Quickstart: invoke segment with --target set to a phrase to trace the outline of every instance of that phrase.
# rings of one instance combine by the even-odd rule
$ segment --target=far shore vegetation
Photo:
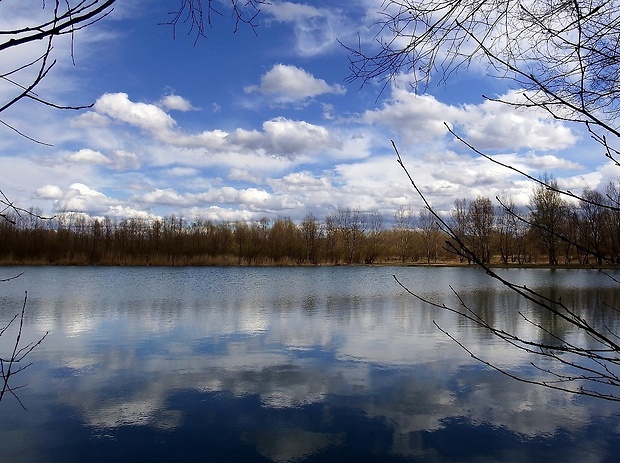
[[[129,219],[92,218],[80,213],[63,213],[51,218],[42,218],[40,211],[5,213],[7,220],[0,221],[0,265],[135,265],[139,266],[322,265],[466,265],[470,263],[448,249],[446,234],[439,229],[436,219],[426,210],[416,212],[401,206],[387,227],[381,212],[342,208],[320,220],[310,213],[298,224],[289,218],[263,219],[253,222],[214,222],[195,217],[192,221],[174,215],[158,219],[133,218]],[[489,198],[479,197],[473,200],[456,199],[448,218],[452,232],[478,255],[486,265],[517,267],[539,266],[602,267],[620,263],[620,210],[604,206],[606,201],[620,200],[620,181],[609,183],[605,191],[586,190],[583,195],[589,201],[570,205],[556,191],[540,186],[535,187],[526,211],[517,211],[510,198],[499,198],[502,205],[494,206]],[[582,251],[595,248],[595,253]]]

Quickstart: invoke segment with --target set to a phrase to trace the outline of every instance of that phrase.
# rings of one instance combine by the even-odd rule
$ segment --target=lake
[[[25,271],[19,279],[3,283],[0,293],[0,321],[6,323],[21,307],[26,290],[28,294],[24,339],[31,342],[49,330],[49,335],[29,358],[33,365],[13,379],[27,412],[9,395],[0,404],[0,462],[189,462],[206,461],[283,462],[366,461],[389,462],[613,462],[620,452],[620,404],[573,395],[518,382],[482,365],[435,327],[435,323],[497,365],[519,372],[531,369],[530,358],[455,315],[421,303],[396,284],[393,273],[412,290],[435,300],[456,303],[450,284],[464,300],[498,322],[517,330],[528,330],[517,310],[536,318],[536,310],[475,268],[333,267],[286,268],[135,267],[28,267],[0,269],[3,278]],[[600,309],[608,303],[620,307],[619,287],[599,272],[582,270],[510,269],[501,274],[600,313],[601,322],[616,330],[620,316]],[[1,353],[7,355],[10,336],[0,338]]]

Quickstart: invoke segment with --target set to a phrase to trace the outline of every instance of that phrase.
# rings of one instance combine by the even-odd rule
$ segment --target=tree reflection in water
[[[535,373],[526,355],[519,356],[450,313],[435,311],[412,300],[391,283],[392,268],[356,268],[258,269],[103,269],[28,269],[27,275],[41,283],[41,294],[31,296],[31,312],[27,327],[33,334],[50,329],[51,335],[35,353],[22,398],[32,412],[21,412],[3,404],[12,419],[0,424],[0,459],[13,462],[32,461],[213,461],[584,461],[612,461],[620,446],[616,408],[607,404],[520,383],[481,366],[434,328],[433,320],[496,362]],[[474,269],[397,269],[413,284],[435,295],[445,279],[461,282],[460,293],[503,324],[519,324],[509,293],[479,287]],[[600,308],[600,298],[619,297],[610,289],[596,289],[578,273],[571,294],[581,306],[597,305],[602,323],[618,323],[613,316]],[[529,276],[544,283],[539,273]],[[539,320],[552,326],[555,320]]]

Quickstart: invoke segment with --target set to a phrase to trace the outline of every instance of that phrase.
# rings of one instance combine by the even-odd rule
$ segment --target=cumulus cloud
[[[294,121],[282,118],[266,121],[263,125],[268,144],[275,152],[285,154],[293,154],[305,151],[312,151],[319,150],[329,147],[340,147],[340,142],[331,137],[328,130],[324,126],[319,126],[303,121]]]
[[[316,78],[311,74],[300,68],[290,65],[278,64],[261,77],[260,85],[256,86],[249,86],[244,89],[246,93],[257,92],[272,98],[276,101],[285,103],[305,100],[314,97],[325,94],[335,94],[342,95],[347,91],[340,85],[336,84],[330,85],[325,80]]]
[[[510,105],[496,101],[487,100],[480,105],[466,105],[463,112],[463,116],[456,121],[462,125],[469,142],[482,149],[495,149],[499,150],[527,148],[541,150],[560,150],[573,146],[578,139],[569,128],[561,122],[551,118],[548,113],[536,108],[526,109],[518,109]],[[512,91],[499,98],[505,101],[524,101],[523,92]]]
[[[82,183],[74,183],[69,186],[67,190],[62,193],[62,197],[57,200],[55,207],[57,211],[64,212],[82,212],[91,215],[95,215],[105,213],[108,209],[111,203],[110,199],[100,192],[93,189]]]
[[[75,163],[98,164],[104,164],[102,165],[110,164],[109,158],[103,154],[101,152],[89,149],[82,149],[78,151],[70,154],[66,158],[67,161]]]
[[[478,149],[509,150],[533,149],[540,150],[562,150],[574,145],[577,141],[577,137],[568,126],[551,118],[548,114],[535,109],[521,109],[495,101],[485,101],[478,105],[455,106],[441,102],[431,95],[418,95],[402,88],[394,87],[389,100],[379,109],[366,111],[361,116],[361,122],[386,126],[400,134],[406,142],[430,142],[440,140],[448,134],[446,126],[454,127],[458,133]],[[500,98],[510,102],[516,98],[518,93],[511,92]]]
[[[140,168],[141,164],[139,157],[136,153],[130,151],[122,150],[113,150],[113,151],[110,157],[111,161],[111,167],[117,170],[136,170]]]
[[[577,163],[553,154],[548,154],[540,155],[533,152],[522,154],[510,154],[498,155],[493,157],[504,164],[512,166],[526,173],[566,171],[579,171],[584,167]]]
[[[159,165],[165,165],[178,161],[178,167],[196,167],[210,165],[219,160],[236,156],[282,157],[291,160],[305,155],[309,162],[312,156],[332,154],[341,157],[343,148],[346,144],[337,133],[333,133],[325,126],[285,117],[277,117],[265,120],[259,128],[234,128],[229,131],[218,128],[192,133],[183,130],[163,108],[161,102],[154,104],[132,101],[126,93],[109,93],[101,96],[96,102],[92,111],[85,117],[74,120],[74,127],[88,128],[88,131],[80,131],[80,136],[91,141],[90,146],[66,154],[62,157],[65,162],[90,168],[95,167],[124,171],[140,169],[143,163],[157,161]],[[276,73],[283,72],[280,77],[290,72],[300,78],[303,85],[296,83],[286,83],[286,78],[277,84],[267,78],[261,91],[273,91],[290,98],[298,91],[297,98],[307,98],[324,93],[345,91],[338,86],[331,86],[321,79],[317,79],[299,68],[283,66],[276,69]],[[142,134],[118,131],[118,127],[124,125],[141,130]],[[175,160],[170,157],[170,152],[175,152]]]
[[[64,156],[65,161],[75,164],[98,165],[105,166],[111,169],[118,170],[130,170],[139,168],[140,164],[137,154],[123,150],[113,150],[110,155],[106,155],[98,151],[90,149],[82,149]]]
[[[176,127],[176,122],[169,115],[156,105],[131,101],[126,93],[106,93],[97,100],[94,107],[99,114],[107,116],[111,119],[126,123],[144,130],[156,133],[167,133]]]
[[[351,201],[345,199],[346,194],[334,187],[329,177],[313,175],[309,172],[302,171],[288,174],[280,178],[271,178],[267,180],[267,184],[271,187],[275,194],[298,202],[307,206],[306,211],[299,211],[297,214],[299,220],[306,212],[310,212],[320,215],[324,215],[332,208],[336,205],[351,205],[351,207],[358,206],[360,198],[356,197]]]
[[[231,187],[223,187],[214,191],[214,195],[208,194],[205,195],[206,198],[211,198],[219,203],[230,204],[238,203],[247,206],[255,207],[259,205],[267,205],[271,198],[271,194],[263,189],[252,188],[242,189],[238,189]]]
[[[168,170],[167,173],[172,176],[175,177],[189,177],[198,175],[199,170],[191,167],[175,167],[173,168]]]
[[[292,22],[321,16],[321,11],[315,7],[305,4],[289,2],[271,2],[260,7],[268,14],[270,15],[276,20],[282,22]]]
[[[177,207],[194,208],[233,206],[237,209],[253,212],[272,213],[277,214],[281,211],[301,207],[302,203],[298,200],[285,195],[275,194],[265,189],[255,188],[237,188],[229,186],[224,186],[199,193],[181,193],[171,188],[165,189],[157,189],[135,198],[136,201],[146,204],[157,205],[171,205]]]
[[[188,100],[178,95],[170,94],[172,95],[167,95],[160,100],[159,104],[163,109],[168,110],[172,110],[183,111],[183,112],[196,110]]]
[[[259,174],[258,176],[256,171],[252,171],[248,169],[244,169],[235,167],[229,170],[227,177],[228,180],[243,181],[256,184],[260,184],[262,182],[262,178]]]
[[[281,117],[263,122],[263,132],[238,129],[226,137],[226,141],[233,145],[254,151],[262,150],[267,154],[275,154],[289,156],[305,153],[311,153],[327,149],[339,149],[343,143],[336,137],[332,136],[325,127],[302,121],[296,121]]]
[[[263,123],[263,130],[237,128],[230,133],[220,129],[209,130],[196,134],[188,134],[177,128],[175,121],[159,107],[152,104],[132,102],[126,93],[104,94],[95,104],[95,110],[112,119],[141,129],[151,134],[157,140],[167,145],[182,148],[203,148],[209,150],[210,154],[217,152],[241,151],[247,154],[278,155],[290,157],[305,153],[314,153],[327,149],[340,149],[343,142],[333,135],[324,127],[304,121],[298,121],[280,117],[268,120]],[[82,150],[67,157],[72,162],[107,164],[111,165],[122,159],[128,165],[132,164],[127,152],[123,151],[121,156],[117,154],[116,159],[93,150]],[[306,95],[317,93],[324,82],[313,78],[304,73],[313,82],[317,84],[317,88],[306,91]],[[133,157],[133,164],[138,164],[138,157]],[[291,86],[290,91],[295,87]]]
[[[94,111],[88,111],[74,118],[70,122],[70,126],[78,128],[93,127],[103,127],[109,125],[111,121],[109,118],[102,114],[100,114]]]
[[[301,56],[314,56],[324,53],[338,45],[337,37],[345,34],[344,20],[335,9],[320,9],[309,5],[291,2],[271,2],[261,6],[261,10],[275,21],[292,25],[296,37],[295,50]]]
[[[96,190],[81,182],[74,182],[64,189],[57,185],[49,184],[38,188],[35,193],[35,196],[40,199],[51,200],[54,202],[53,211],[61,216],[65,213],[75,213],[82,214],[87,217],[101,217],[106,216],[112,218],[118,218],[122,219],[130,217],[137,218],[154,218],[153,214],[141,208],[138,204],[134,203],[130,204],[125,200],[110,197],[101,192]]]
[[[61,188],[56,185],[45,185],[35,190],[35,196],[42,199],[50,199],[55,200],[61,198],[63,193]]]
[[[198,217],[215,222],[234,222],[236,221],[247,222],[261,219],[260,212],[254,212],[242,209],[232,208],[228,208],[217,206],[200,207],[196,206],[184,210],[185,215],[189,217]]]
[[[139,197],[139,201],[144,203],[159,204],[182,206],[188,204],[188,203],[185,197],[172,189],[156,189]]]
[[[409,142],[429,141],[446,136],[446,128],[444,123],[458,118],[461,111],[457,108],[440,102],[430,95],[418,95],[402,89],[395,88],[389,101],[385,103],[381,109],[367,111],[362,114],[361,121],[367,124],[377,124],[388,127],[400,133]]]
[[[281,180],[277,182],[281,188],[284,187],[290,191],[306,191],[311,190],[324,189],[329,185],[325,178],[316,177],[308,172],[301,172],[294,172],[283,176]]]
[[[139,208],[135,206],[126,205],[120,204],[122,205],[111,205],[105,213],[105,216],[112,218],[116,218],[121,219],[128,218],[146,219],[144,220],[152,219],[156,217],[155,215],[149,212]]]

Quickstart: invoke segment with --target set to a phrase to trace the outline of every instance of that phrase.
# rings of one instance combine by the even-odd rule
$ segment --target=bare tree
[[[505,264],[517,261],[516,255],[518,255],[517,240],[517,225],[518,221],[515,216],[516,212],[514,203],[512,199],[504,193],[498,199],[501,205],[496,208],[496,219],[498,239],[498,244],[501,261]]]
[[[364,263],[368,264],[372,264],[380,257],[382,248],[382,241],[384,228],[383,223],[383,216],[379,210],[364,213],[364,230],[365,236],[364,245]]]
[[[601,145],[601,154],[618,167],[620,151],[613,144],[620,136],[618,121],[620,114],[620,20],[620,0],[544,0],[533,2],[514,0],[466,0],[451,2],[443,0],[387,0],[383,2],[382,19],[377,23],[376,44],[367,49],[350,47],[351,80],[366,82],[380,80],[386,84],[399,75],[407,74],[416,90],[423,91],[432,82],[447,83],[455,72],[473,65],[486,67],[487,75],[503,79],[521,91],[519,99],[496,100],[515,107],[542,109],[555,119],[580,124]],[[609,326],[597,324],[594,314],[586,308],[569,306],[559,298],[551,298],[505,279],[490,267],[482,256],[463,239],[459,229],[448,223],[435,211],[406,169],[394,144],[397,157],[416,191],[433,214],[448,238],[446,246],[453,252],[479,265],[491,276],[536,306],[538,310],[566,323],[581,336],[570,338],[522,315],[540,336],[528,336],[506,331],[462,302],[460,307],[448,307],[439,301],[426,301],[439,308],[455,312],[514,347],[541,358],[544,363],[533,363],[543,377],[529,377],[488,362],[462,344],[463,348],[482,362],[516,379],[570,392],[616,401],[620,400],[620,335]],[[559,222],[543,220],[542,200],[548,199],[561,209],[566,200],[605,208],[612,215],[620,211],[618,203],[562,189],[551,177],[539,179],[524,171],[503,163],[478,149],[446,124],[446,129],[470,151],[530,180],[537,185],[530,218],[510,209],[506,212],[548,238],[547,253],[551,263],[557,263],[559,244],[576,249],[581,253],[596,256],[597,250],[588,243],[579,242],[574,230],[563,228]]]
[[[421,231],[423,248],[426,256],[426,261],[429,265],[433,259],[436,263],[438,255],[438,251],[441,245],[440,242],[439,227],[433,214],[427,209],[422,209],[419,213],[419,226]]]
[[[208,26],[212,25],[214,16],[221,16],[224,14],[214,4],[214,0],[175,0],[178,6],[169,13],[169,21],[162,23],[172,26],[174,36],[176,36],[178,26],[182,24],[186,26],[188,30],[188,34],[194,34],[196,40],[207,35],[206,31]],[[250,27],[255,31],[258,25],[257,18],[260,12],[260,4],[270,3],[266,0],[247,0],[243,1],[235,0],[230,0],[230,6],[234,23],[234,33],[238,30],[241,25],[246,25]]]
[[[604,248],[609,247],[606,239],[606,232],[609,228],[610,212],[606,206],[608,201],[603,194],[589,188],[585,188],[582,194],[583,199],[578,213],[579,217],[578,225],[579,237],[580,241],[584,247],[592,251],[592,256],[595,260],[597,265],[602,265],[606,255],[609,255]],[[591,257],[587,253],[585,257]]]
[[[78,110],[93,106],[89,104],[68,105],[57,103],[39,94],[37,89],[58,63],[53,54],[55,40],[63,36],[69,36],[71,40],[71,57],[73,61],[73,41],[77,32],[93,25],[112,13],[116,0],[54,0],[41,2],[39,7],[32,7],[32,13],[28,18],[30,22],[0,29],[0,88],[3,97],[0,101],[0,124],[35,143],[47,145],[45,141],[36,139],[8,121],[5,114],[20,101],[30,100],[45,106],[62,110]],[[7,392],[19,399],[15,391],[20,386],[13,386],[9,381],[18,373],[28,366],[25,362],[27,356],[44,340],[46,334],[36,342],[23,345],[22,336],[26,305],[26,297],[20,313],[16,314],[0,331],[0,337],[12,332],[10,328],[17,326],[13,348],[7,356],[0,356],[0,371],[3,382],[0,392],[0,401]],[[222,15],[212,0],[176,0],[176,5],[165,24],[172,26],[174,36],[179,25],[184,24],[190,34],[194,34],[196,38],[206,37],[206,29],[212,22],[213,15]],[[255,22],[262,0],[249,0],[245,2],[230,0],[235,32],[241,23],[256,28]],[[18,208],[0,189],[0,219],[10,221],[13,212],[19,218],[23,213],[37,220],[42,218],[38,213]],[[20,63],[2,59],[15,50],[28,50],[32,48],[38,50],[34,58],[26,58]],[[0,3],[0,18],[5,11],[11,0]],[[91,254],[95,253],[94,243]],[[14,0],[14,4],[23,0]],[[22,56],[31,56],[24,52]]]
[[[455,200],[453,207],[450,213],[451,225],[456,235],[461,241],[465,242],[468,228],[468,208],[469,208],[467,200],[463,198]],[[462,263],[464,259],[464,255],[459,254],[459,258]]]
[[[5,326],[0,328],[0,337],[10,335],[14,341],[12,347],[6,356],[0,356],[0,373],[2,381],[0,388],[0,402],[6,394],[12,395],[20,404],[24,409],[26,408],[19,398],[16,391],[20,389],[23,385],[15,385],[10,381],[16,374],[21,372],[31,365],[27,359],[28,355],[44,340],[48,333],[48,331],[36,341],[31,342],[24,344],[22,337],[23,333],[27,296],[26,292],[21,309]],[[19,277],[21,274],[6,279],[0,280],[0,283],[9,281]],[[10,330],[14,328],[15,334]]]
[[[558,118],[582,122],[619,135],[615,122],[620,112],[617,96],[620,73],[620,28],[618,21],[620,2],[603,0],[585,1],[542,0],[534,2],[524,2],[517,0],[463,0],[452,2],[441,0],[386,0],[383,4],[382,19],[377,24],[376,47],[369,50],[350,47],[351,80],[369,81],[375,79],[390,80],[400,73],[407,72],[415,85],[428,85],[432,77],[446,83],[454,72],[476,62],[486,66],[490,75],[513,80],[521,88],[528,91],[523,101],[507,103],[527,107],[536,106],[544,108]]]
[[[609,211],[609,219],[607,233],[609,241],[609,245],[611,249],[612,263],[616,265],[620,265],[620,177],[618,180],[609,182],[605,190],[605,195],[610,206]]]
[[[78,110],[93,106],[89,104],[67,105],[51,101],[38,93],[36,89],[50,73],[58,62],[53,54],[55,40],[63,36],[69,36],[71,40],[71,59],[74,60],[73,49],[73,41],[77,32],[93,25],[112,13],[116,0],[54,0],[48,2],[42,1],[40,7],[32,7],[32,11],[30,23],[14,27],[8,26],[4,29],[0,29],[0,58],[15,49],[24,50],[28,47],[37,47],[38,53],[35,58],[24,58],[23,62],[15,64],[10,59],[4,62],[12,64],[8,69],[0,65],[0,86],[7,90],[5,99],[0,101],[0,115],[24,99],[28,99],[53,108]],[[172,0],[173,7],[167,19],[163,18],[162,24],[172,27],[172,33],[175,37],[179,26],[184,26],[196,40],[207,36],[206,32],[214,17],[223,15],[212,0]],[[231,10],[235,33],[242,24],[255,30],[257,26],[256,20],[263,0],[249,0],[245,2],[230,0],[228,6]],[[13,125],[4,118],[0,118],[0,124],[37,143],[48,144],[30,136],[20,128]],[[0,4],[0,17],[3,11],[12,0],[6,0]],[[13,0],[13,4],[22,0]],[[226,8],[226,3],[222,3],[222,7]]]
[[[305,247],[305,260],[313,264],[317,264],[319,260],[320,243],[323,237],[324,232],[317,218],[312,213],[308,213],[304,218],[301,224],[301,230]]]
[[[414,219],[414,213],[411,206],[406,207],[401,205],[394,216],[394,224],[393,228],[394,232],[394,237],[396,252],[402,264],[414,256],[414,240],[415,236],[414,227],[415,226]]]
[[[548,264],[553,265],[558,265],[558,249],[560,242],[560,238],[566,231],[566,210],[568,206],[559,191],[557,185],[557,181],[551,176],[545,174],[540,184],[536,185],[528,207],[529,207],[531,216],[531,222],[543,245],[548,256]]]
[[[485,360],[483,356],[473,351],[436,323],[437,327],[478,361],[514,379],[566,392],[614,401],[620,401],[620,394],[616,388],[620,388],[620,346],[618,334],[608,325],[597,324],[593,313],[586,308],[572,306],[557,298],[550,297],[526,286],[517,284],[505,278],[486,263],[473,247],[460,238],[456,230],[434,210],[407,170],[395,145],[393,145],[398,159],[413,187],[437,221],[440,228],[447,236],[446,245],[450,251],[476,263],[492,278],[498,281],[538,308],[541,314],[549,316],[578,332],[580,336],[570,338],[567,331],[556,331],[520,312],[523,322],[535,328],[528,334],[521,334],[516,331],[508,331],[470,306],[455,292],[461,304],[457,307],[448,306],[442,302],[422,297],[405,286],[394,276],[397,282],[414,297],[439,309],[455,313],[517,349],[540,358],[540,363],[533,361],[532,365],[541,376],[530,377]]]
[[[116,0],[95,0],[74,2],[55,0],[50,6],[43,2],[40,11],[33,11],[31,24],[14,28],[8,28],[0,31],[0,56],[4,56],[13,49],[40,45],[39,52],[35,59],[29,59],[8,69],[3,69],[0,75],[0,82],[3,86],[12,89],[4,101],[0,101],[0,114],[24,99],[30,99],[47,106],[59,109],[83,109],[86,105],[71,106],[54,103],[37,94],[36,89],[51,71],[57,62],[52,55],[54,39],[64,35],[69,35],[73,38],[76,32],[99,21],[112,12],[112,6]],[[0,119],[2,125],[37,143],[46,144],[30,137],[4,119]],[[2,9],[0,5],[0,15]]]
[[[335,218],[336,225],[342,239],[346,264],[358,263],[360,259],[360,254],[361,246],[365,238],[365,218],[363,213],[357,208],[353,210],[349,208],[338,208]]]
[[[484,263],[490,263],[491,259],[491,244],[492,234],[494,230],[495,220],[494,208],[490,199],[485,197],[480,196],[470,203],[468,212],[471,241],[471,245],[474,251],[481,259]]]

